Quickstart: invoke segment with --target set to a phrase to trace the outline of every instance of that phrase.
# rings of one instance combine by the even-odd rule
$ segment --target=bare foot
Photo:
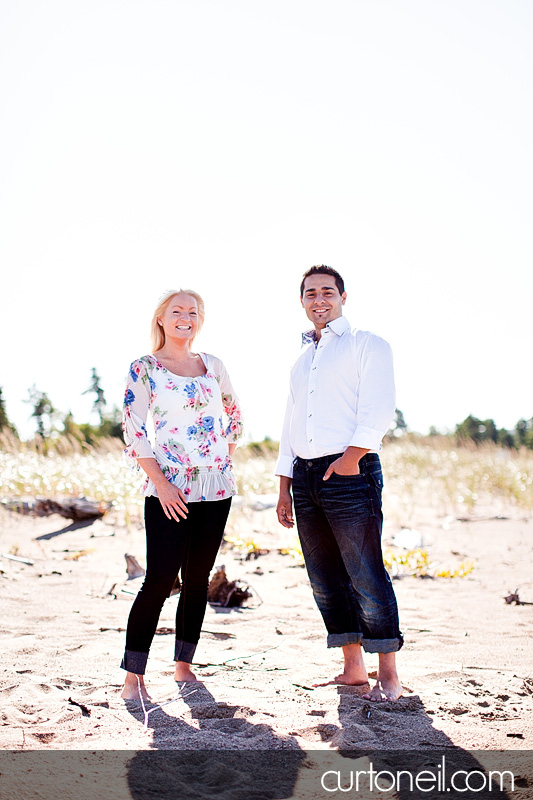
[[[379,653],[379,663],[378,672],[376,678],[376,683],[369,693],[365,694],[364,698],[376,702],[381,702],[386,700],[393,701],[397,700],[403,694],[403,688],[399,680],[396,668],[396,655],[393,651],[392,653]]]
[[[368,676],[365,668],[348,668],[346,665],[344,671],[335,677],[332,682],[340,684],[361,686],[362,685],[368,684]]]
[[[340,685],[361,686],[365,686],[369,685],[368,679],[363,676],[350,673],[346,671],[336,676],[331,680],[320,683],[315,683],[311,685],[314,687],[318,687],[330,685]]]
[[[142,695],[143,700],[151,701],[151,698],[146,688],[144,681],[144,677],[141,675],[137,676],[136,674],[128,672],[123,689],[121,693],[121,698],[129,700],[140,700],[140,695]]]
[[[176,666],[174,680],[177,682],[192,682],[198,680],[194,673],[192,672],[190,663],[181,661],[177,661]]]
[[[361,652],[361,646],[358,644],[350,644],[342,647],[344,659],[344,671],[331,680],[325,683],[313,684],[315,686],[322,686],[334,684],[357,686],[363,686],[368,684],[368,676]]]
[[[403,688],[398,680],[388,681],[378,679],[374,687],[367,693],[363,697],[374,702],[382,702],[387,700],[394,701],[400,698],[403,692]]]

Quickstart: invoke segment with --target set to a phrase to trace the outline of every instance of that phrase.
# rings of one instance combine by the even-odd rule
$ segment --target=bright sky
[[[205,296],[207,319],[196,346],[224,359],[243,404],[250,436],[280,438],[289,367],[299,351],[299,335],[308,325],[297,294],[302,273],[312,264],[327,263],[343,273],[349,295],[344,311],[352,326],[373,330],[391,343],[395,357],[398,404],[412,429],[451,428],[471,412],[505,427],[533,414],[533,370],[531,366],[533,267],[533,5],[524,0],[53,0],[4,1],[0,21],[0,250],[3,272],[0,312],[0,376],[9,415],[25,437],[35,429],[25,399],[33,382],[80,422],[90,419],[92,397],[82,395],[96,366],[109,404],[120,404],[129,362],[149,351],[148,326],[157,298],[170,287],[193,288]]]

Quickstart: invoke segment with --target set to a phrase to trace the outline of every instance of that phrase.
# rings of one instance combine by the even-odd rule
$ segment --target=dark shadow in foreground
[[[154,746],[173,748],[178,741],[184,749],[159,749],[155,752],[141,751],[128,763],[127,780],[133,800],[143,800],[152,796],[162,800],[178,797],[182,800],[280,800],[295,796],[307,799],[348,796],[371,798],[377,795],[414,800],[424,798],[491,798],[523,800],[528,797],[528,786],[533,788],[533,755],[527,751],[469,751],[456,747],[444,733],[436,730],[419,697],[413,696],[391,704],[370,705],[354,693],[352,687],[339,687],[339,728],[328,726],[329,735],[333,736],[330,750],[302,751],[292,737],[281,738],[267,725],[254,725],[242,717],[243,709],[217,702],[202,683],[185,701],[197,726],[193,728],[181,719],[172,718],[172,740],[167,739],[160,721],[153,727]],[[423,720],[420,749],[409,749],[409,717],[416,714],[418,724]],[[206,748],[209,739],[205,734],[210,731],[227,734],[230,749],[214,751]],[[391,714],[399,718],[399,724],[391,727]]]
[[[167,715],[164,708],[151,713],[149,725],[152,735],[152,745],[157,751],[139,751],[128,764],[127,779],[133,800],[150,797],[161,799],[178,797],[182,800],[209,798],[240,800],[281,800],[292,796],[305,755],[293,737],[279,736],[269,724],[249,722],[249,718],[254,716],[253,710],[217,701],[201,681],[184,687],[183,694],[194,724],[179,717]],[[235,749],[213,751],[210,747],[212,740],[207,734],[212,731],[218,741],[227,735],[228,746]],[[138,707],[129,709],[135,718],[142,719],[143,715]],[[177,744],[184,749],[174,749]]]

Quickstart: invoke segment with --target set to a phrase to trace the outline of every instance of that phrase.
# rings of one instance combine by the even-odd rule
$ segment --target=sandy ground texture
[[[3,512],[0,551],[34,560],[32,565],[1,558],[1,588],[0,747],[9,750],[132,750],[177,749],[335,751],[352,748],[413,749],[459,747],[468,750],[533,750],[533,605],[505,604],[503,597],[518,588],[521,600],[533,602],[532,561],[533,521],[515,519],[441,520],[429,512],[418,527],[433,561],[452,568],[466,560],[475,560],[475,570],[465,577],[452,579],[404,577],[394,581],[406,643],[398,658],[405,695],[399,701],[368,704],[359,688],[331,685],[312,687],[333,677],[340,668],[340,651],[326,649],[323,625],[313,600],[305,570],[290,556],[276,551],[285,536],[269,508],[245,520],[236,508],[231,519],[234,530],[248,526],[257,543],[271,552],[248,561],[231,549],[221,553],[217,563],[225,563],[229,579],[239,579],[252,586],[253,596],[246,607],[235,609],[208,607],[195,663],[201,683],[186,686],[181,699],[173,679],[173,635],[167,632],[157,634],[148,663],[147,683],[156,704],[147,705],[148,724],[140,703],[120,700],[121,662],[128,611],[141,579],[126,580],[124,552],[133,553],[144,565],[144,534],[140,526],[127,530],[104,521],[74,526],[57,516],[36,519]],[[167,600],[159,623],[162,629],[172,629],[177,597]],[[366,656],[369,671],[377,668],[377,656]],[[399,531],[388,529],[386,541]]]

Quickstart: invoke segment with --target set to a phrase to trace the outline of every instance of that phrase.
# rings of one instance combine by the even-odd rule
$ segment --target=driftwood
[[[25,558],[10,554],[3,553],[1,557],[10,560],[28,565],[33,565],[34,561],[30,559]]]
[[[145,575],[146,573],[145,569],[139,563],[135,556],[125,553],[126,567],[128,575],[128,580],[134,579]],[[178,574],[175,579],[169,596],[173,596],[180,593],[181,589],[181,582]],[[116,585],[115,583],[108,594],[111,594]]]
[[[229,581],[227,577],[225,567],[219,566],[210,581],[208,588],[208,602],[226,607],[230,607],[241,606],[246,599],[250,598],[252,594],[247,586],[238,581]]]
[[[503,598],[506,604],[527,605],[533,605],[533,602],[529,601],[525,601],[521,600],[518,593],[518,589],[513,593],[511,593]]]
[[[128,576],[128,580],[143,576],[145,575],[145,569],[140,565],[135,556],[125,553],[126,567]]]
[[[3,501],[2,505],[9,510],[23,514],[41,517],[56,514],[75,522],[102,518],[111,507],[111,502],[89,500],[84,497],[74,497],[58,501],[48,498],[37,498],[31,501],[9,500]]]

